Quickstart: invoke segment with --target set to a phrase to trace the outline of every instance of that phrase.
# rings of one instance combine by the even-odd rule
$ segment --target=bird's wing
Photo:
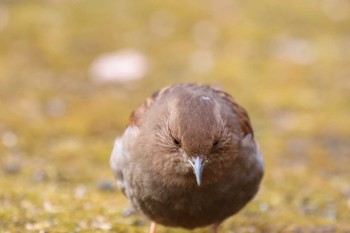
[[[231,95],[219,89],[214,89],[215,92],[229,105],[235,114],[236,114],[240,124],[242,130],[244,135],[244,137],[250,134],[251,134],[252,139],[254,135],[253,131],[248,114],[245,109],[236,103],[236,102]]]
[[[156,92],[149,97],[139,106],[133,111],[129,119],[129,126],[139,126],[140,120],[142,116],[153,104],[153,103],[166,93],[167,93],[171,86],[166,86],[168,87],[165,87]]]
[[[126,190],[124,178],[126,173],[128,172],[129,165],[129,158],[128,151],[133,147],[137,137],[138,137],[139,133],[139,129],[137,127],[133,126],[128,126],[123,135],[115,140],[114,147],[112,153],[110,157],[110,165],[112,169],[114,175],[117,181],[117,185],[120,190],[125,194],[126,194]]]
[[[118,188],[125,194],[125,186],[123,173],[123,169],[125,166],[125,159],[123,153],[122,137],[116,139],[114,145],[111,156],[110,157],[110,165],[114,175],[116,179]]]
[[[245,109],[236,103],[232,96],[227,93],[222,91],[219,89],[215,89],[215,91],[221,98],[225,100],[232,109],[237,116],[238,119],[242,130],[243,131],[242,148],[242,153],[243,153],[247,156],[251,156],[255,161],[258,165],[257,169],[259,169],[263,174],[264,167],[264,163],[262,154],[258,145],[255,141],[254,139],[254,135],[253,131],[248,114]]]
[[[142,104],[133,111],[129,119],[129,123],[125,131],[121,137],[115,140],[114,147],[110,159],[110,165],[112,169],[114,175],[117,181],[117,185],[121,191],[125,194],[127,192],[124,179],[125,175],[128,171],[129,156],[129,152],[133,146],[139,134],[140,119],[141,119],[143,114],[152,106],[154,102],[162,96],[170,87],[165,87],[152,95],[145,100]]]

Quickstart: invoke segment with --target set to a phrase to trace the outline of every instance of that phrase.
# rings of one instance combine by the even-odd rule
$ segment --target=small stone
[[[98,182],[97,187],[99,190],[104,191],[113,192],[115,191],[115,187],[111,181],[106,180],[102,180]]]
[[[97,217],[92,220],[92,226],[96,229],[105,230],[107,231],[111,229],[112,227],[111,223],[108,222],[107,219],[101,216],[95,216]]]
[[[269,205],[266,203],[261,203],[259,206],[259,208],[261,212],[265,212],[269,209]]]
[[[124,217],[128,217],[136,214],[138,212],[133,208],[132,207],[125,209],[122,213],[122,214]]]
[[[46,212],[51,213],[56,213],[57,211],[55,207],[53,206],[51,202],[46,200],[46,201],[43,202],[43,207]]]
[[[14,175],[19,173],[21,169],[21,166],[19,164],[15,163],[8,163],[10,164],[5,164],[3,168],[4,172],[7,174]]]
[[[47,179],[47,174],[45,172],[41,171],[35,171],[33,174],[33,180],[39,182],[43,181]]]
[[[98,83],[126,83],[132,81],[138,80],[144,77],[148,70],[148,60],[145,55],[136,50],[132,49],[127,49],[119,51],[105,54],[103,54],[95,60],[91,66],[90,72],[92,79]]]
[[[84,197],[86,194],[87,190],[85,186],[81,185],[80,185],[76,187],[74,191],[74,196],[76,199],[80,199]]]

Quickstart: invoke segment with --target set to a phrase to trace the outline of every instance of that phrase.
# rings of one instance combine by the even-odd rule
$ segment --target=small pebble
[[[32,174],[34,175],[32,176],[34,181],[40,182],[46,180],[47,178],[47,174],[45,172],[41,171],[36,171]]]
[[[90,71],[93,80],[98,83],[126,83],[132,81],[138,80],[144,78],[147,73],[148,69],[148,60],[146,56],[142,53],[134,49],[125,49],[120,51],[103,54],[95,59],[95,60],[91,66]]]
[[[81,185],[80,185],[76,187],[74,191],[74,196],[76,199],[80,199],[84,197],[86,195],[87,189],[85,186]]]
[[[124,217],[128,217],[136,214],[137,212],[134,208],[130,207],[130,208],[125,209],[122,214]]]
[[[8,163],[10,164],[5,164],[3,168],[4,172],[7,174],[14,175],[19,173],[21,169],[21,166],[19,164],[15,163]]]
[[[261,203],[259,206],[259,208],[261,212],[265,212],[269,209],[269,205],[266,203]]]
[[[107,219],[105,217],[101,216],[96,216],[92,221],[92,226],[93,228],[107,231],[111,229],[112,227],[111,223],[107,221]]]
[[[111,181],[106,180],[102,180],[98,182],[97,187],[99,190],[104,191],[114,192],[115,191],[115,187]]]

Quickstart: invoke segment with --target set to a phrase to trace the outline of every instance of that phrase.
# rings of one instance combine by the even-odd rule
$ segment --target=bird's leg
[[[149,233],[156,233],[156,228],[157,224],[153,221],[152,221],[150,227],[150,229]]]
[[[219,233],[219,227],[220,223],[216,223],[215,225],[214,223],[213,232],[214,233]]]

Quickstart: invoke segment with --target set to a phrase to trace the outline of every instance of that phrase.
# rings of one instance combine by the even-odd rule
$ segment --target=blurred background
[[[114,139],[122,133],[131,111],[149,95],[163,86],[180,82],[199,82],[221,87],[232,95],[249,113],[266,162],[266,173],[259,195],[239,214],[223,223],[221,232],[239,233],[248,232],[312,232],[317,233],[350,232],[350,0],[277,1],[227,0],[162,1],[152,0],[136,1],[118,0],[0,0],[0,232],[145,232],[149,222],[141,216],[124,217],[123,213],[128,207],[127,199],[115,188],[108,162]],[[159,227],[159,233],[190,232],[184,230]],[[194,232],[208,232],[208,229],[199,229]]]

